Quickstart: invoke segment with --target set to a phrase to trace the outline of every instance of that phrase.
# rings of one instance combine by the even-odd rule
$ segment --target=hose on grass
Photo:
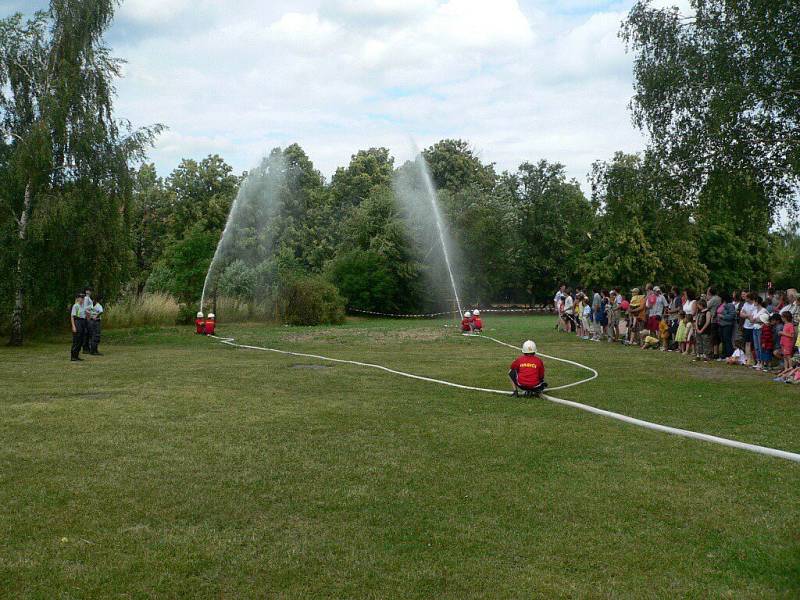
[[[800,463],[800,454],[748,443],[703,433],[673,427],[651,422],[576,402],[555,397],[548,394],[541,394],[542,398],[552,402],[640,427],[669,434],[707,442]],[[234,338],[209,335],[221,343],[232,347],[314,359],[341,364],[347,364],[376,369],[399,376],[460,389],[511,396],[512,391],[470,386],[414,374],[371,363],[328,357],[320,355],[236,343]],[[540,356],[572,365],[591,372],[591,377],[560,386],[549,388],[550,392],[582,384],[596,379],[599,375],[595,369],[574,361],[539,353]],[[492,337],[467,333],[464,337],[479,337],[516,350],[517,347]]]

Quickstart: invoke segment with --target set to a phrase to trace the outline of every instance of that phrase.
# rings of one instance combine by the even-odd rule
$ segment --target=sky
[[[250,168],[272,148],[298,142],[327,178],[358,150],[386,145],[399,162],[411,157],[411,137],[422,148],[444,138],[467,139],[484,162],[496,163],[498,170],[514,169],[522,162],[543,159],[560,162],[585,187],[592,161],[610,159],[615,151],[639,152],[646,139],[632,124],[628,104],[632,95],[632,59],[616,34],[634,0],[292,0],[125,0],[106,39],[116,55],[126,60],[125,77],[119,81],[115,115],[131,120],[136,127],[160,122],[168,127],[148,156],[165,176],[182,160],[218,153],[238,171]],[[47,6],[44,0],[0,0],[0,16]]]

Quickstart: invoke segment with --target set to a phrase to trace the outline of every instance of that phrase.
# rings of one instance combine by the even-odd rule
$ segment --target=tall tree
[[[10,345],[22,345],[26,289],[32,278],[28,264],[30,247],[29,224],[38,213],[46,213],[55,194],[49,192],[71,182],[112,192],[111,201],[118,202],[122,213],[126,210],[125,201],[129,193],[129,161],[142,158],[145,147],[152,142],[160,126],[133,131],[129,125],[113,119],[114,79],[121,74],[121,61],[113,57],[103,42],[103,35],[111,23],[117,2],[113,0],[51,0],[49,11],[38,12],[28,21],[18,14],[0,21],[0,125],[4,142],[11,147],[9,159],[21,193],[11,198],[10,207],[16,224],[14,285],[15,295],[12,313]],[[87,202],[101,202],[104,196],[92,194]]]
[[[214,154],[207,157],[198,162],[192,159],[183,159],[179,165],[168,177],[167,186],[174,195],[174,203],[170,212],[170,232],[174,238],[180,239],[199,222],[204,223],[205,228],[210,231],[221,232],[224,227],[229,211],[238,190],[240,178],[233,173],[233,168],[218,155]]]
[[[133,250],[135,261],[133,280],[137,293],[141,293],[155,262],[163,252],[169,231],[170,213],[175,203],[174,192],[168,189],[163,179],[157,175],[155,164],[143,164],[134,175],[131,217]]]
[[[566,179],[564,165],[541,160],[534,164],[525,161],[514,174],[505,174],[503,185],[511,190],[515,212],[516,251],[514,257],[514,273],[532,299],[550,298],[552,292],[558,284],[573,280],[577,267],[577,259],[587,245],[586,232],[591,229],[594,212],[590,203],[585,197],[576,181]]]
[[[633,116],[638,125],[647,129],[651,136],[654,150],[660,153],[690,191],[698,192],[709,174],[715,172],[755,174],[761,187],[767,192],[772,213],[779,205],[797,205],[796,187],[800,177],[800,47],[796,34],[800,29],[800,3],[794,0],[691,0],[689,14],[681,14],[677,8],[656,8],[647,0],[637,0],[623,26],[620,34],[635,54]]]
[[[339,167],[334,174],[330,185],[333,201],[335,206],[343,209],[352,206],[356,206],[369,197],[376,187],[389,187],[392,181],[394,160],[387,148],[371,148],[367,150],[360,150],[353,156],[347,168]]]
[[[495,184],[497,179],[493,164],[484,165],[467,141],[454,139],[444,139],[425,149],[422,153],[428,165],[435,187],[440,190],[446,189],[452,192],[461,191],[474,186],[485,193],[491,191]]]

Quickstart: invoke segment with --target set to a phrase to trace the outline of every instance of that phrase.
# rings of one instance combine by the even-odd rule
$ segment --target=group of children
[[[207,318],[204,318],[203,312],[197,311],[195,322],[196,330],[196,334],[203,335],[214,335],[216,322],[214,313],[209,313]]]
[[[800,315],[800,297],[796,290],[770,293],[765,299],[755,292],[717,293],[713,287],[698,297],[690,290],[680,291],[673,287],[668,294],[663,294],[659,288],[648,284],[644,293],[633,287],[629,301],[618,289],[609,291],[596,289],[592,295],[577,289],[573,296],[563,285],[554,298],[559,317],[556,327],[577,334],[581,339],[599,341],[603,338],[646,349],[679,352],[700,361],[725,361],[729,364],[745,365],[775,375],[774,382],[800,383],[800,341],[797,322]]]
[[[475,309],[474,311],[466,311],[463,316],[461,323],[461,327],[462,333],[481,333],[483,325],[482,322],[479,309]]]

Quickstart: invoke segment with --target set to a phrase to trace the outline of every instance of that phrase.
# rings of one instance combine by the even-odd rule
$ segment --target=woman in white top
[[[750,358],[753,356],[753,322],[752,320],[754,307],[753,300],[754,294],[750,292],[746,292],[742,291],[742,296],[745,300],[739,314],[740,319],[743,319],[743,339],[745,343],[745,354]]]
[[[686,302],[683,304],[682,309],[684,313],[688,316],[690,315],[694,316],[696,313],[696,297],[693,290],[687,289],[683,291],[685,292],[687,298]]]

